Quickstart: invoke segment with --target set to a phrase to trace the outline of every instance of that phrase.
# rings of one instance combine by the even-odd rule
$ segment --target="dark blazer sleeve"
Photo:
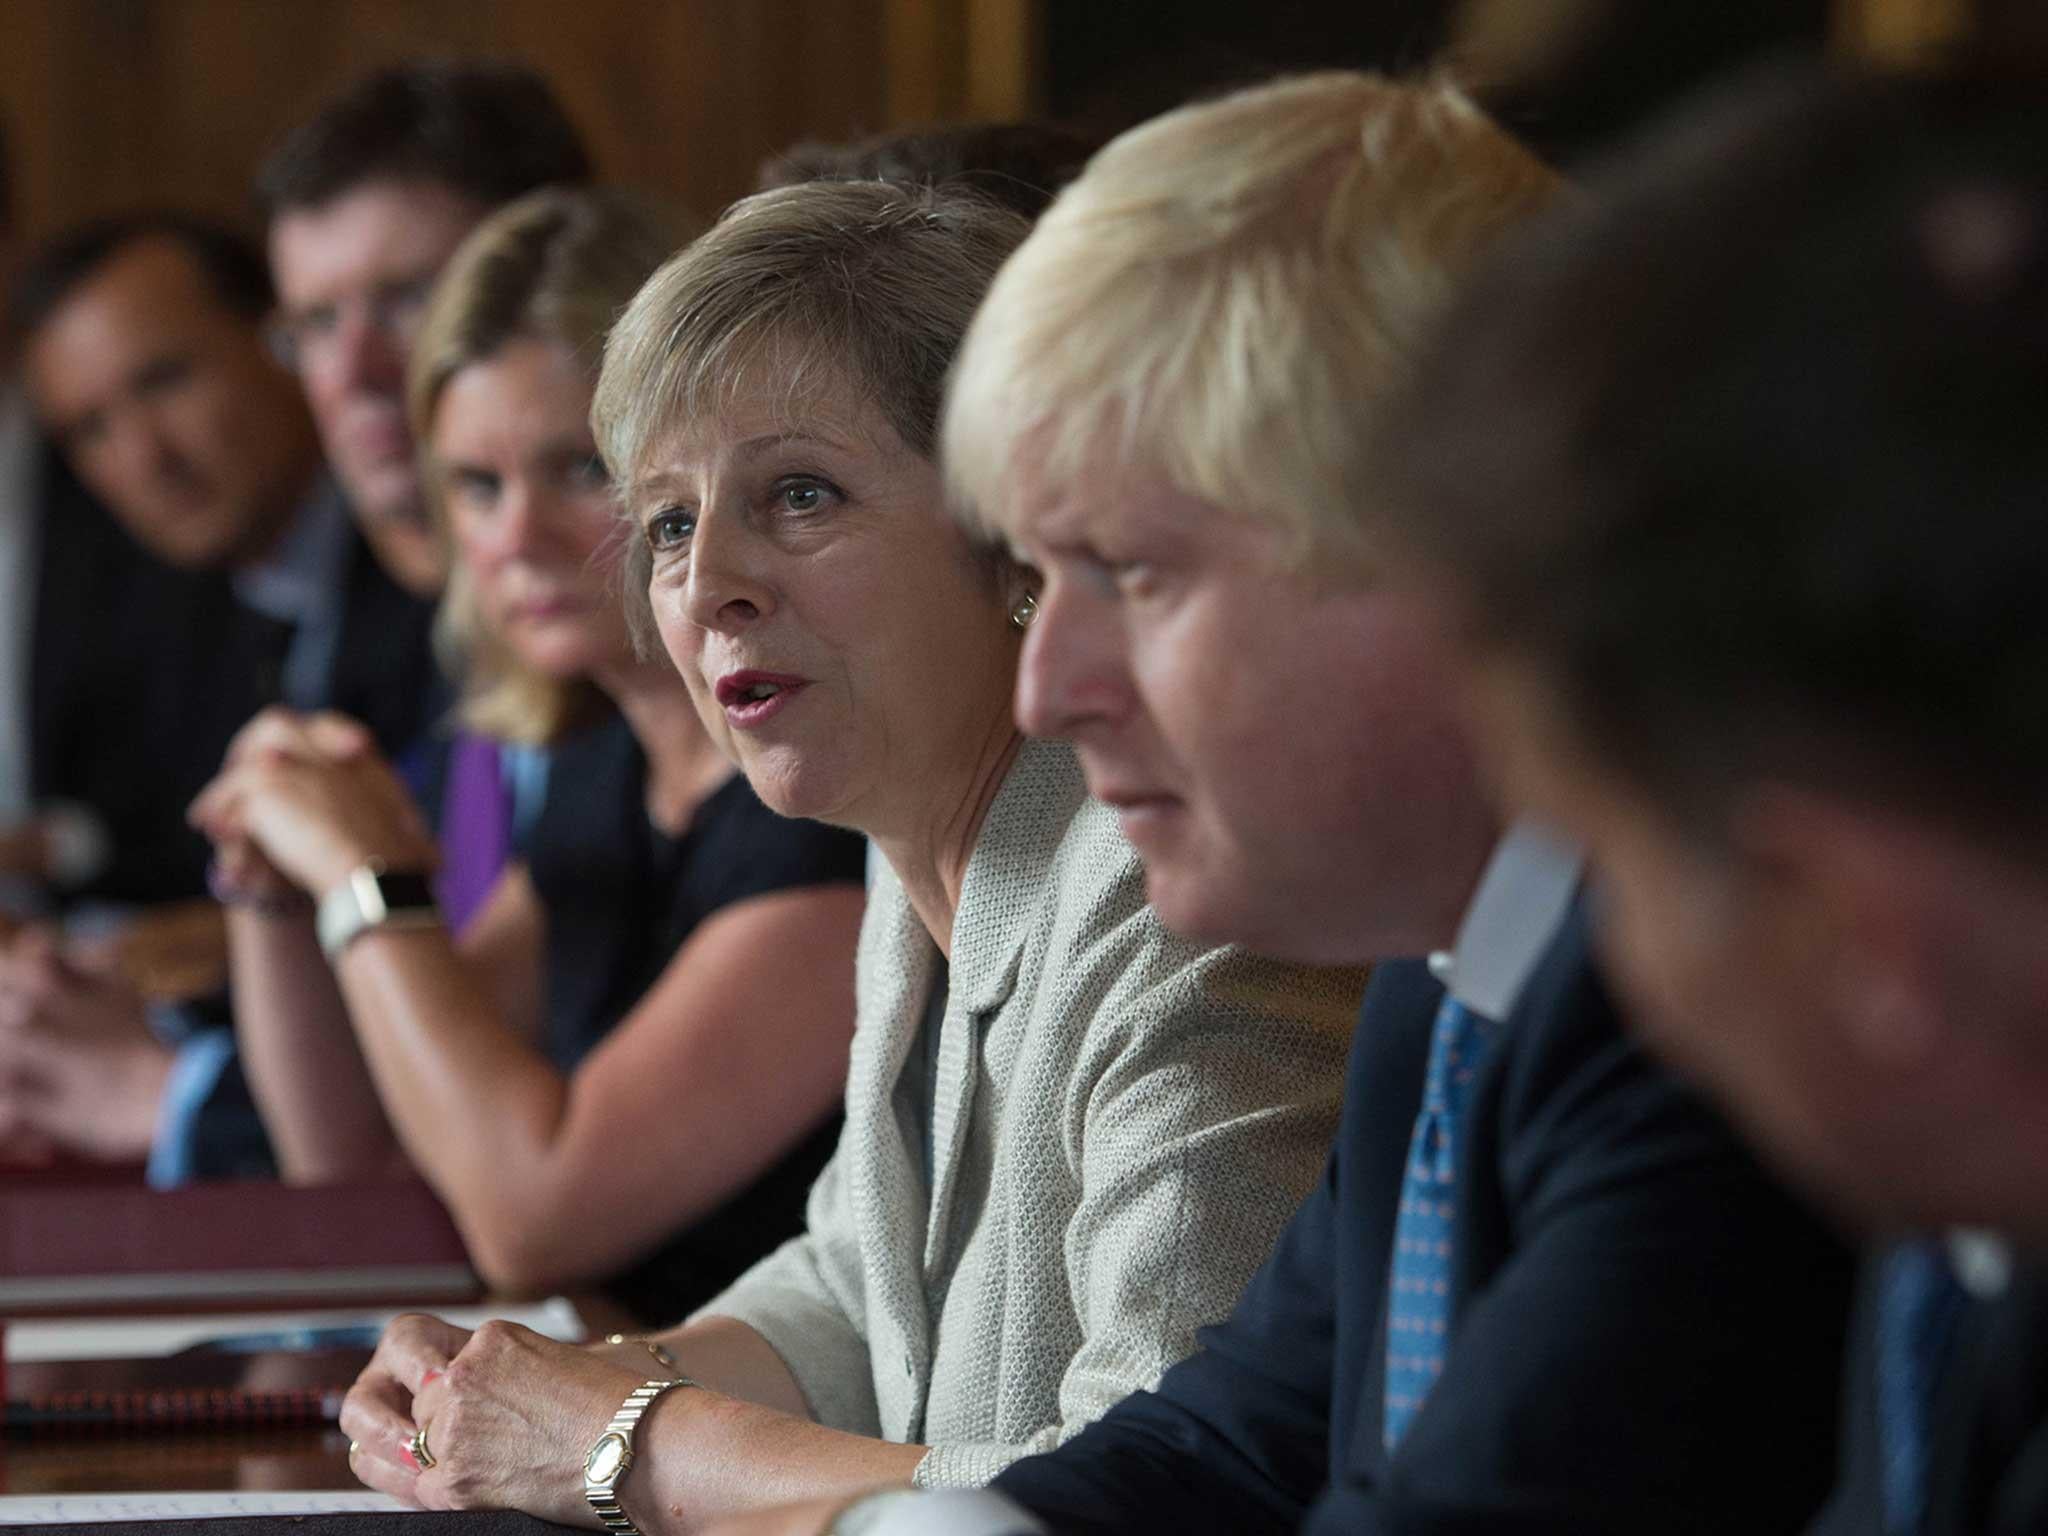
[[[191,1142],[191,1176],[197,1180],[236,1179],[275,1179],[278,1175],[275,1154],[237,1055],[228,1059],[196,1111]]]
[[[2002,1297],[1969,1301],[1961,1314],[1934,1408],[1928,1484],[1927,1536],[2037,1536],[2048,1529],[2048,1270],[2033,1265],[2020,1270]],[[1875,1361],[1882,1250],[1868,1258],[1852,1346],[1842,1474],[1826,1517],[1815,1525],[1813,1536],[1867,1536],[1884,1528],[1883,1467],[1875,1400]]]
[[[450,702],[449,691],[435,664],[431,638],[434,604],[405,591],[385,572],[361,534],[352,528],[345,566],[341,634],[326,685],[324,707],[353,716],[369,727],[384,753],[395,758],[409,750],[430,731]]]
[[[1723,1123],[1627,1039],[1587,954],[1582,912],[1547,954],[1480,1081],[1461,1154],[1453,1343],[1442,1379],[1393,1458],[1381,1448],[1386,1276],[1392,1221],[1427,1049],[1428,996],[1394,1001],[1383,966],[1360,1024],[1339,1147],[1329,1172],[1232,1318],[1150,1395],[1131,1399],[1060,1451],[1016,1465],[995,1484],[1063,1533],[1147,1529],[1512,1536],[1764,1536],[1801,1530],[1824,1495],[1834,1463],[1838,1384],[1852,1263],[1846,1250],[1758,1170]],[[1426,986],[1404,965],[1405,991]]]
[[[1311,1531],[1641,1536],[1766,1536],[1803,1530],[1827,1492],[1835,1457],[1841,1365],[1854,1267],[1850,1251],[1758,1168],[1723,1121],[1625,1036],[1588,953],[1582,909],[1548,956],[1513,1018],[1499,1070],[1485,1075],[1464,1156],[1474,1175],[1461,1189],[1457,1291],[1462,1297],[1443,1376],[1391,1462],[1357,1446],[1307,1528]]]

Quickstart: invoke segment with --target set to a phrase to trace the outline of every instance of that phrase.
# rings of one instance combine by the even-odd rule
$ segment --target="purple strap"
[[[500,751],[497,742],[465,732],[456,738],[451,748],[443,799],[440,831],[443,865],[438,881],[438,895],[450,932],[459,934],[482,907],[509,858],[512,803],[500,766]]]

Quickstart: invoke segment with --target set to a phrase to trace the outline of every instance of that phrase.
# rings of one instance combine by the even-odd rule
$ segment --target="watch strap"
[[[387,871],[380,860],[372,859],[354,868],[345,880],[321,896],[314,921],[321,948],[332,963],[360,935],[378,928],[420,928],[440,925],[442,918],[430,881],[423,873]]]
[[[665,1379],[650,1379],[629,1393],[585,1458],[585,1497],[605,1529],[620,1536],[642,1536],[619,1503],[617,1489],[634,1460],[633,1443],[636,1427],[657,1398],[676,1387],[697,1387],[701,1384],[683,1375]],[[612,1475],[601,1481],[591,1478],[590,1464],[609,1437],[621,1441],[623,1453]]]

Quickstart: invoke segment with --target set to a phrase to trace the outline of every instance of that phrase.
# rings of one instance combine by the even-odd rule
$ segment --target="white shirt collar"
[[[2000,1234],[1986,1229],[1954,1229],[1945,1236],[1948,1259],[1958,1281],[1971,1296],[1978,1300],[1990,1300],[2002,1295],[2012,1282],[2015,1266],[2014,1251],[2009,1241]]]
[[[349,515],[333,480],[323,470],[274,549],[261,560],[235,570],[231,581],[239,601],[270,618],[298,624],[310,618],[337,593],[341,579],[341,563],[347,547]]]
[[[1488,1019],[1505,1020],[1512,1012],[1537,965],[1565,919],[1580,882],[1584,858],[1575,844],[1532,822],[1522,821],[1511,827],[1496,846],[1467,907],[1452,951],[1430,956],[1430,969],[1460,1003]]]

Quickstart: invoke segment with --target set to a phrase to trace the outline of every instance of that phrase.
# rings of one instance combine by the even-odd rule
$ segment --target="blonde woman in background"
[[[600,1282],[641,1321],[672,1319],[708,1297],[800,1224],[804,1191],[830,1151],[850,1035],[852,947],[862,904],[860,839],[770,813],[703,729],[672,666],[636,656],[609,572],[617,518],[587,418],[605,327],[684,233],[675,220],[619,192],[554,189],[518,201],[487,220],[461,247],[437,285],[411,360],[410,401],[435,506],[454,558],[441,621],[469,728],[550,748],[548,798],[517,859],[459,943],[437,921],[422,880],[437,857],[395,776],[348,721],[270,713],[249,727],[193,814],[215,842],[229,887],[237,1019],[249,1075],[288,1179],[311,1181],[375,1174],[407,1158],[447,1202],[482,1274],[499,1288],[531,1291]]]

